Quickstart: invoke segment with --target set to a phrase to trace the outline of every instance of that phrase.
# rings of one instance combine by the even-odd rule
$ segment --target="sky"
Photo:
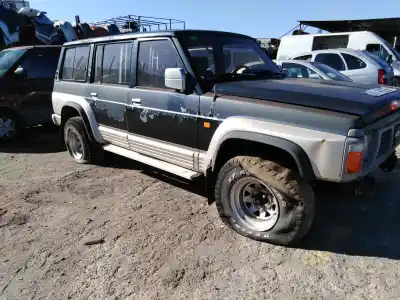
[[[186,29],[204,29],[230,31],[249,35],[256,38],[280,37],[298,24],[296,20],[328,20],[397,17],[400,13],[400,0],[386,0],[380,8],[377,1],[367,0],[202,0],[198,1],[190,0],[62,0],[30,0],[31,7],[39,10],[46,11],[50,19],[74,22],[74,15],[80,15],[81,22],[98,21],[119,16],[125,16],[129,14],[146,16],[170,18],[186,21]],[[315,32],[315,29],[308,30],[308,32]]]

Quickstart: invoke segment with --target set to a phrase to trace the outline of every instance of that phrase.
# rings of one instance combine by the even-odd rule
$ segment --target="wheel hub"
[[[83,155],[83,144],[80,137],[77,133],[72,130],[69,130],[67,134],[67,146],[70,153],[74,158],[78,160],[82,159]]]
[[[231,202],[233,210],[244,224],[253,230],[258,231],[266,231],[272,228],[276,223],[279,217],[279,207],[277,199],[273,190],[261,181],[252,177],[247,178],[243,178],[237,181],[232,188],[231,193]]]
[[[12,119],[8,118],[0,118],[0,139],[5,139],[10,138],[14,135],[15,131],[15,124]]]

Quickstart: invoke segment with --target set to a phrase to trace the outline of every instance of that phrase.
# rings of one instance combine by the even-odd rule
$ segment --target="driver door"
[[[185,94],[166,87],[164,74],[166,68],[185,68],[178,52],[172,40],[168,38],[153,38],[151,39],[139,39],[135,41],[134,52],[136,78],[134,87],[128,91],[127,115],[128,127],[128,137],[130,148],[135,151],[141,153],[194,170],[198,169],[198,158],[198,128],[199,94]]]

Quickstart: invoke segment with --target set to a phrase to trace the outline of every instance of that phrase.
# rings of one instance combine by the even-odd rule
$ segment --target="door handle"
[[[97,97],[98,95],[98,94],[94,92],[92,93],[91,94],[92,97]]]
[[[137,98],[133,98],[131,101],[132,104],[141,105],[141,99]]]

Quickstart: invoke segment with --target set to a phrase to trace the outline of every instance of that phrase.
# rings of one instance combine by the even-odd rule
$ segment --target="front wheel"
[[[314,193],[310,185],[295,172],[273,162],[262,159],[258,157],[239,156],[229,160],[221,169],[218,176],[215,189],[215,195],[218,212],[223,221],[234,230],[244,236],[261,241],[281,245],[292,245],[301,240],[311,227],[314,218],[315,210]]]

